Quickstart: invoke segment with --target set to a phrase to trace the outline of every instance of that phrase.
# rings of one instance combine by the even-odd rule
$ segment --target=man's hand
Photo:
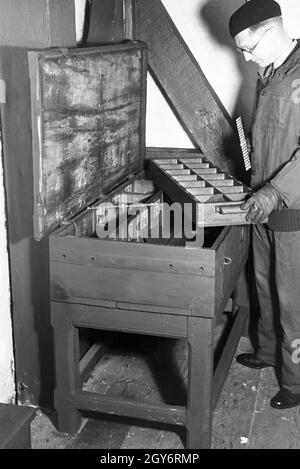
[[[248,210],[248,213],[246,217],[246,221],[250,221],[253,223],[261,223],[265,221],[271,213],[271,212],[279,207],[281,202],[281,197],[277,190],[268,182],[263,188],[253,194],[241,207],[242,210]]]

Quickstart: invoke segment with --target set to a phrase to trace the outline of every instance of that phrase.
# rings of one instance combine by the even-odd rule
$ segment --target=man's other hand
[[[281,199],[280,195],[276,189],[268,182],[263,188],[256,192],[242,205],[241,209],[247,211],[248,209],[248,213],[245,220],[255,223],[263,223],[268,218],[272,211],[278,208],[281,203]]]

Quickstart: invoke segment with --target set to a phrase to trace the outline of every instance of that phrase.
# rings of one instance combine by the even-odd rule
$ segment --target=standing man
[[[253,61],[258,65],[261,83],[258,103],[253,123],[251,141],[252,176],[251,183],[254,193],[244,204],[243,209],[248,210],[247,218],[253,223],[253,251],[255,276],[260,308],[260,317],[258,327],[258,347],[255,353],[245,353],[238,356],[237,361],[245,366],[258,369],[270,366],[278,366],[280,370],[280,391],[269,401],[272,407],[282,409],[300,405],[300,47],[300,43],[289,37],[284,28],[279,4],[272,0],[250,0],[235,12],[230,19],[229,29],[238,49],[243,55],[246,61]],[[267,218],[269,222],[262,224]]]

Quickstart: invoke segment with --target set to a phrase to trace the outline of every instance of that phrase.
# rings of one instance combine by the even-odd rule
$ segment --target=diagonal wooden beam
[[[150,72],[179,120],[195,146],[200,149],[211,162],[223,170],[240,174],[241,170],[238,162],[242,161],[237,136],[233,129],[232,120],[206,78],[204,74],[160,0],[134,0],[135,38],[147,42],[149,47],[149,64]]]

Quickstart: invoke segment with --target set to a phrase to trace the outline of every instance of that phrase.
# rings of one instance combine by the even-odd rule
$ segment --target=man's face
[[[256,63],[260,67],[265,67],[274,61],[274,54],[272,38],[273,26],[267,26],[269,27],[259,29],[253,32],[249,28],[241,32],[235,36],[235,42],[238,50],[243,54],[244,58],[247,62],[252,61]]]

